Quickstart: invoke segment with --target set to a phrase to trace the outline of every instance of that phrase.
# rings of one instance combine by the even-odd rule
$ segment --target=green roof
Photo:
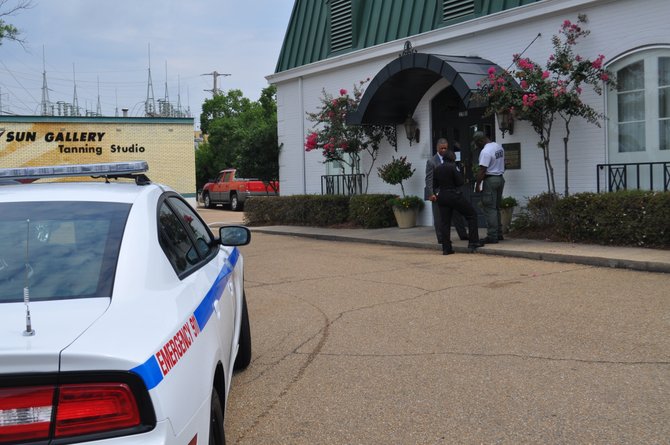
[[[277,73],[341,54],[366,48],[415,35],[505,10],[537,2],[542,0],[296,0],[293,9],[275,71]]]

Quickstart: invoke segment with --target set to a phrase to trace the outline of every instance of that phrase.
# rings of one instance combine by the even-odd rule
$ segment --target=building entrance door
[[[464,191],[469,197],[478,214],[478,227],[486,227],[486,222],[480,206],[478,205],[480,198],[479,194],[473,193],[475,174],[478,164],[479,153],[472,144],[472,136],[477,131],[482,131],[491,141],[495,140],[494,121],[493,116],[483,117],[485,108],[465,109],[461,99],[456,92],[453,87],[448,87],[438,94],[431,102],[432,129],[431,140],[431,156],[436,153],[436,143],[439,138],[447,138],[450,148],[456,152],[457,158],[461,162],[464,176],[466,181],[469,185]]]
[[[485,108],[465,109],[461,99],[456,92],[453,87],[448,87],[438,94],[431,102],[432,130],[431,151],[433,156],[436,152],[436,143],[439,138],[446,138],[450,144],[450,148],[460,154],[461,161],[463,165],[465,178],[469,180],[474,179],[473,170],[477,165],[478,153],[472,145],[472,135],[477,131],[483,131],[491,141],[495,140],[494,121],[493,116],[483,117]]]

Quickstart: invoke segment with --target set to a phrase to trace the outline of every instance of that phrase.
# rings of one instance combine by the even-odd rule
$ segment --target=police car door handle
[[[213,304],[213,308],[216,313],[218,319],[222,318],[221,317],[221,314],[219,300],[215,300]]]

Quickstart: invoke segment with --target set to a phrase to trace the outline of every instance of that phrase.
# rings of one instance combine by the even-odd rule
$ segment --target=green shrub
[[[512,231],[517,232],[521,232],[531,230],[542,230],[550,228],[554,225],[554,215],[556,204],[559,200],[559,196],[547,192],[528,198],[526,205],[516,217],[511,226]]]
[[[253,197],[246,200],[244,207],[244,224],[251,226],[271,225],[276,224],[275,215],[281,214],[282,197],[273,197]]]
[[[514,197],[510,196],[507,196],[502,199],[500,204],[500,208],[513,208],[517,206],[518,206],[518,202]]]
[[[318,226],[328,226],[345,223],[348,219],[349,211],[349,197],[338,195],[294,195],[290,196],[270,197],[255,197],[248,199],[245,205],[245,224],[250,226],[265,225],[295,225]]]
[[[596,244],[669,248],[670,241],[670,192],[622,191],[610,193],[580,193],[565,197],[545,193],[529,198],[528,202],[512,223],[512,234],[517,237],[537,237]],[[397,195],[383,194],[373,194],[349,197],[337,195],[299,195],[280,197],[251,197],[245,204],[245,223],[250,226],[267,225],[298,225],[326,227],[350,223],[365,228],[392,227],[396,225],[390,202]]]
[[[401,185],[402,196],[405,197],[405,193],[403,183],[404,180],[408,179],[413,175],[415,171],[412,167],[411,162],[408,162],[406,156],[397,158],[393,157],[391,161],[379,167],[378,168],[378,176],[385,182],[391,185]]]
[[[402,197],[398,196],[392,197],[389,201],[390,206],[402,209],[415,209],[422,210],[425,204],[423,199],[417,196],[410,195]]]
[[[348,221],[349,213],[349,206],[350,196],[328,195],[323,196],[315,195],[311,195],[309,200],[306,203],[306,208],[307,216],[305,220],[309,221],[308,225],[317,226],[329,226],[344,223]]]
[[[396,195],[384,194],[365,194],[351,197],[349,208],[349,220],[353,223],[359,226],[370,229],[375,228],[391,227],[396,225],[395,217],[388,201]]]
[[[622,245],[646,247],[666,247],[670,245],[670,232],[669,228],[670,214],[670,193],[632,190],[607,193],[581,193],[562,198],[555,207],[556,231],[563,237],[574,242],[589,242],[608,245]]]

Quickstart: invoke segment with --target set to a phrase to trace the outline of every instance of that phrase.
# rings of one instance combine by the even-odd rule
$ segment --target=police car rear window
[[[23,302],[24,288],[28,288],[31,301],[39,301],[91,297],[111,297],[113,282],[121,240],[131,204],[92,202],[40,202],[0,203],[0,302]]]

